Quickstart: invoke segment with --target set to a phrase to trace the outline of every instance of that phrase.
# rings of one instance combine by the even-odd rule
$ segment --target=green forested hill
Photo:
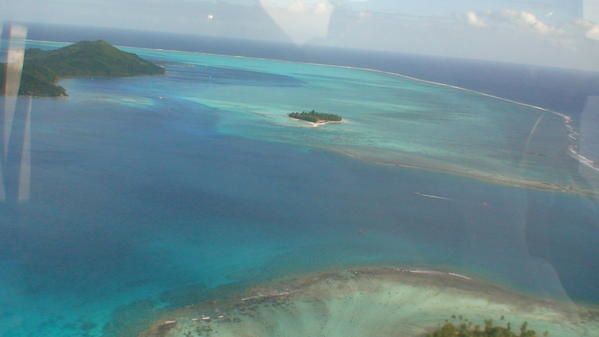
[[[66,95],[66,90],[55,83],[61,78],[74,77],[118,77],[144,75],[156,75],[164,73],[164,69],[131,53],[124,52],[104,41],[83,41],[59,49],[48,51],[37,49],[30,49],[26,50],[19,95],[48,96],[53,97]],[[0,85],[4,88],[5,68],[3,64],[0,68]]]

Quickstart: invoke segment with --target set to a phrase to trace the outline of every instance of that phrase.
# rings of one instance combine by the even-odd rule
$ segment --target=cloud
[[[511,20],[515,23],[523,26],[528,28],[541,34],[546,34],[559,31],[557,29],[547,24],[540,20],[537,16],[532,13],[525,11],[521,11],[505,10],[501,12],[502,16],[509,20]]]
[[[482,27],[493,26],[498,27],[507,25],[513,27],[522,28],[536,33],[543,34],[558,33],[559,29],[545,23],[534,14],[527,11],[505,10],[491,12],[490,11],[478,13],[473,11],[468,11],[466,14],[467,23],[472,26],[477,27]]]
[[[294,13],[305,13],[308,11],[308,7],[304,1],[297,0],[289,4],[287,8],[288,11]]]
[[[593,27],[586,32],[585,36],[590,39],[597,40],[599,40],[599,25],[594,25]]]
[[[486,27],[486,24],[483,19],[482,19],[473,11],[468,11],[466,15],[468,23],[469,24],[476,27]]]
[[[585,37],[592,40],[596,40],[599,41],[599,24],[594,23],[589,21],[581,20],[577,22],[578,26],[582,28]]]
[[[323,15],[329,15],[333,9],[331,4],[326,0],[295,0],[279,1],[265,0],[261,2],[265,6],[273,8],[278,8],[284,10],[286,9],[289,13],[298,14]]]
[[[327,2],[323,1],[321,1],[316,4],[314,8],[314,14],[319,15],[330,15],[330,14],[332,11],[332,5]]]
[[[260,4],[263,9],[289,38],[296,43],[302,44],[315,39],[323,39],[327,37],[329,30],[330,19],[332,15],[334,8],[333,4],[327,0],[260,0]]]

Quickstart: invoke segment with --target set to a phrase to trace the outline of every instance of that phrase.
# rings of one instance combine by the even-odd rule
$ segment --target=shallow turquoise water
[[[587,336],[594,337],[599,336],[599,321],[592,319],[594,312],[566,304],[549,303],[499,289],[491,285],[478,282],[463,276],[419,270],[379,268],[370,268],[310,274],[298,279],[272,283],[250,290],[238,297],[225,302],[207,303],[168,312],[159,319],[142,336],[159,336],[172,337],[195,336],[199,337],[212,336],[327,336],[334,337],[391,336],[402,337],[423,336],[447,320],[460,324],[463,318],[480,327],[485,326],[485,320],[493,320],[494,324],[505,327],[509,323],[515,331],[524,322],[539,335],[546,331],[554,336],[569,337]]]
[[[23,118],[17,120],[13,134],[16,140],[2,168],[10,199],[0,205],[0,336],[99,336],[126,335],[139,328],[165,308],[178,307],[214,296],[216,287],[244,287],[284,275],[355,265],[412,265],[454,270],[485,278],[537,295],[593,302],[599,301],[598,249],[599,217],[596,200],[573,195],[494,185],[464,177],[377,164],[382,161],[421,164],[442,170],[448,167],[558,183],[585,182],[578,175],[579,165],[563,153],[568,143],[561,118],[542,111],[455,90],[364,71],[271,61],[176,52],[130,49],[167,66],[166,77],[62,80],[70,95],[67,99],[34,99],[31,117],[31,198],[23,203],[16,202]],[[312,108],[338,113],[346,117],[347,123],[311,129],[286,117],[288,111]],[[530,131],[540,115],[543,119],[528,143]],[[357,159],[334,152],[341,151],[367,160]]]

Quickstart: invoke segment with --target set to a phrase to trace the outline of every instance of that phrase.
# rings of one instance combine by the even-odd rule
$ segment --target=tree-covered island
[[[83,41],[61,48],[47,51],[35,48],[26,50],[19,89],[19,95],[25,95],[51,97],[67,96],[66,90],[56,82],[62,78],[85,77],[122,77],[144,75],[157,75],[164,74],[164,68],[143,59],[135,54],[122,51],[105,41]],[[0,63],[0,87],[4,88],[6,65]]]
[[[294,112],[289,114],[289,117],[295,119],[306,121],[313,123],[319,123],[338,122],[342,121],[342,117],[338,115],[327,113],[323,113],[317,112],[314,110],[307,112],[306,111],[300,112]]]
[[[535,331],[528,328],[527,321],[517,328],[513,328],[509,322],[505,326],[497,325],[496,326],[492,320],[487,320],[484,322],[484,326],[476,325],[467,319],[459,316],[459,320],[454,314],[451,321],[448,320],[434,331],[426,335],[426,337],[548,337],[548,332],[544,331],[541,335]]]

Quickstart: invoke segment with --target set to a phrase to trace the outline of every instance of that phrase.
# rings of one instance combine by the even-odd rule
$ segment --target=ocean
[[[124,48],[165,66],[166,76],[113,79],[67,79],[60,82],[70,93],[67,99],[34,98],[29,112],[27,99],[19,99],[10,148],[1,168],[7,197],[0,205],[0,336],[132,336],[167,311],[218,298],[222,292],[242,290],[280,277],[362,266],[386,266],[424,268],[457,272],[532,296],[559,301],[596,304],[599,300],[599,213],[595,172],[568,155],[572,139],[561,114],[449,87],[378,72],[283,61],[131,47]],[[315,108],[340,113],[347,122],[315,128],[286,117],[291,110]],[[524,102],[570,114],[576,121],[577,140],[584,139],[585,121],[597,121],[570,105],[571,111],[529,101]],[[29,167],[28,197],[20,198],[24,168]],[[63,44],[55,42],[29,41],[29,47],[56,48]]]

